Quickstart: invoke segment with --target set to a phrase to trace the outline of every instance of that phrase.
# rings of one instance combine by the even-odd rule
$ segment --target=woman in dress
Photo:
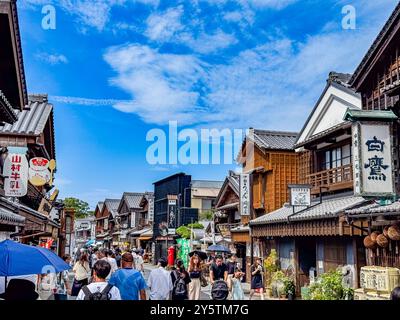
[[[260,259],[256,259],[255,263],[251,268],[251,282],[250,301],[256,290],[260,293],[261,297],[261,300],[264,300],[264,296],[263,292],[264,290],[262,273],[263,275],[263,270]]]
[[[200,278],[202,273],[201,267],[201,263],[200,259],[197,255],[193,255],[190,260],[188,270],[191,281],[189,284],[189,300],[200,300],[201,282]]]

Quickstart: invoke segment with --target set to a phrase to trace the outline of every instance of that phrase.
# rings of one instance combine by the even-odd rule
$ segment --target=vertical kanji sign
[[[355,125],[360,127],[356,130],[352,131],[357,133],[357,137],[353,135],[353,143],[359,147],[354,149],[359,151],[354,155],[355,193],[362,196],[390,196],[394,195],[394,191],[392,157],[390,128],[390,124],[367,124],[359,123]]]
[[[28,178],[28,162],[25,153],[21,153],[13,152],[10,146],[9,152],[5,160],[3,168],[3,174],[5,178],[4,185],[5,197],[22,197],[27,194]]]
[[[250,190],[250,176],[251,175],[242,173],[241,175],[240,173],[240,214],[243,216],[249,216],[251,208],[250,209],[251,203],[250,199],[251,201],[250,195],[251,197]]]

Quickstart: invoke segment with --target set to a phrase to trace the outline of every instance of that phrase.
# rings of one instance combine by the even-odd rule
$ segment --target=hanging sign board
[[[240,189],[240,214],[243,216],[250,216],[251,206],[251,198],[250,186],[251,188],[250,181],[250,174],[246,174],[242,173],[241,175],[240,173],[240,183],[239,181]]]
[[[288,185],[290,192],[290,202],[291,206],[310,206],[311,204],[311,186],[309,185]]]
[[[48,171],[50,161],[48,159],[40,157],[35,157],[37,158],[32,158],[29,162],[29,181],[32,185],[37,186],[42,186],[49,182],[51,177],[51,174],[49,170]]]
[[[154,220],[154,198],[153,196],[149,196],[147,197],[148,201],[148,221],[153,222]]]
[[[5,177],[4,184],[4,191],[6,197],[22,197],[27,194],[28,182],[28,162],[25,153],[16,152],[19,151],[15,149],[13,153],[13,147],[8,147],[9,152],[4,162],[3,171],[3,176]]]
[[[390,130],[390,124],[384,123],[369,123],[367,124],[360,122],[353,124],[352,133],[353,137],[354,163],[353,169],[354,171],[354,184],[355,194],[360,196],[389,197],[395,195],[394,188],[392,158],[392,148]]]

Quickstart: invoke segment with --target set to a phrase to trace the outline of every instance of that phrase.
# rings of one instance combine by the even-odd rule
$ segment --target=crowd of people
[[[245,274],[235,255],[231,255],[227,258],[214,254],[202,259],[198,254],[192,254],[186,269],[184,263],[181,259],[177,259],[174,266],[168,266],[165,258],[160,258],[156,267],[150,273],[146,283],[144,275],[144,269],[143,250],[139,249],[127,250],[99,248],[83,248],[74,252],[74,257],[67,255],[62,258],[67,264],[71,265],[72,273],[68,270],[57,274],[51,273],[37,276],[35,290],[40,293],[40,298],[45,299],[64,300],[72,299],[84,300],[202,300],[202,288],[211,285],[211,297],[215,300],[244,300],[245,296],[242,286],[242,280]],[[251,268],[251,285],[250,300],[256,291],[263,297],[262,263],[258,259]],[[39,298],[39,295],[32,294],[32,296]],[[148,289],[148,298],[146,293]]]

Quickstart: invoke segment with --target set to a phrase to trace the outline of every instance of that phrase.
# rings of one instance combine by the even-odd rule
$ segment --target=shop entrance
[[[296,240],[296,244],[298,256],[297,262],[298,260],[297,288],[300,292],[300,288],[305,286],[309,284],[310,280],[310,275],[309,277],[310,269],[312,268],[316,269],[316,240],[313,238],[301,238]]]

